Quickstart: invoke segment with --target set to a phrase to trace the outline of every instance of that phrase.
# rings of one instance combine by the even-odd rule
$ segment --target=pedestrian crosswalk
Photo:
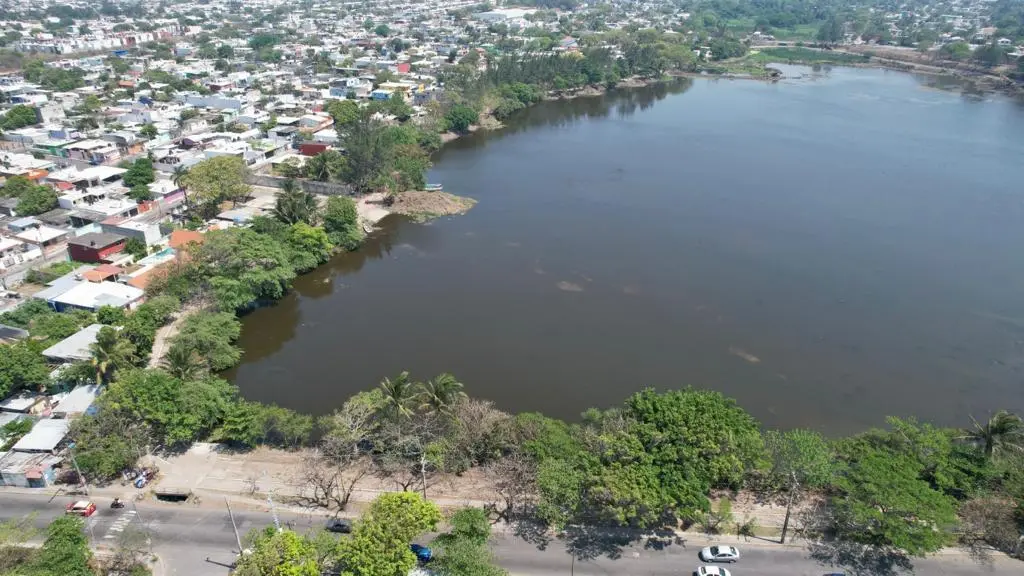
[[[128,510],[121,514],[119,518],[113,522],[107,532],[103,537],[106,540],[112,540],[118,538],[126,527],[135,519],[137,512],[134,510]]]

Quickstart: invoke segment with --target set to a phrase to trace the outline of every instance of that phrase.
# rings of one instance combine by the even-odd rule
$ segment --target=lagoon
[[[447,370],[466,383],[466,391],[510,411],[536,410],[571,419],[590,406],[611,407],[642,387],[705,387],[726,393],[770,427],[812,427],[836,436],[883,424],[885,415],[913,415],[945,425],[962,425],[997,408],[1024,410],[1024,137],[1024,106],[1004,98],[936,90],[918,76],[872,69],[782,67],[788,78],[777,83],[695,79],[567,101],[548,102],[524,111],[503,130],[477,133],[444,146],[427,180],[480,201],[469,214],[421,225],[390,217],[359,252],[340,256],[295,283],[295,290],[275,306],[259,309],[243,317],[243,363],[228,374],[246,397],[317,414],[327,413],[351,395],[405,369],[423,380]]]

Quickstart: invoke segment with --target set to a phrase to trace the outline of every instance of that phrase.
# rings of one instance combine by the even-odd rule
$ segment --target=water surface
[[[423,379],[448,370],[465,382],[468,391],[511,411],[537,410],[570,419],[589,406],[609,407],[642,387],[707,387],[732,396],[767,425],[810,426],[837,435],[884,423],[884,415],[910,415],[956,426],[996,408],[1024,409],[1024,273],[1019,255],[1024,247],[1024,108],[1010,101],[933,90],[912,76],[879,70],[837,68],[821,71],[786,67],[800,78],[777,82],[695,80],[567,102],[546,103],[523,112],[507,129],[455,141],[439,153],[429,180],[480,201],[468,215],[420,225],[390,218],[365,247],[297,280],[294,291],[276,306],[258,310],[244,318],[244,363],[231,374],[245,396],[319,414],[330,411],[350,395],[404,369]]]

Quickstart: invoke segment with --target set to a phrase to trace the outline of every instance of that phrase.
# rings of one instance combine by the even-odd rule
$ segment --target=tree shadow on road
[[[601,528],[589,526],[570,526],[565,529],[560,538],[566,543],[567,551],[581,561],[593,560],[601,556],[605,556],[610,559],[617,559],[621,557],[622,548],[631,544],[635,539],[625,531],[618,529]]]
[[[852,542],[836,541],[814,541],[809,544],[809,557],[817,562],[831,566],[844,569],[853,576],[894,576],[903,572],[913,572],[913,566],[909,558],[903,553],[884,548],[875,547]]]

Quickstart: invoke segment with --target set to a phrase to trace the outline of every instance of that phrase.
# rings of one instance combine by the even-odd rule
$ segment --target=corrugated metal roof
[[[70,421],[62,419],[45,419],[38,422],[28,434],[23,437],[13,446],[12,450],[16,452],[52,452],[63,440],[66,436],[70,427]]]

